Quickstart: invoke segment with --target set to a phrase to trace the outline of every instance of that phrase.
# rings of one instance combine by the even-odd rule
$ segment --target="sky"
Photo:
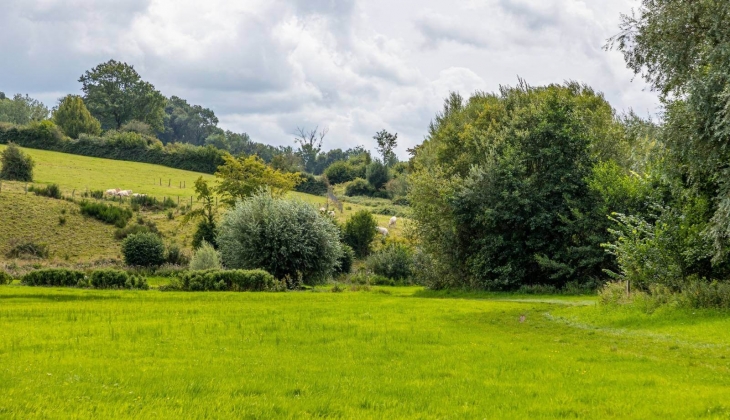
[[[620,52],[603,50],[607,39],[618,31],[620,15],[640,6],[636,0],[204,0],[4,0],[0,20],[0,92],[27,94],[52,106],[67,93],[80,93],[79,78],[85,71],[112,58],[128,63],[167,97],[175,95],[215,111],[222,129],[247,133],[256,141],[276,145],[292,145],[297,128],[328,128],[323,149],[346,148],[361,145],[374,150],[373,135],[382,128],[399,135],[398,155],[405,160],[406,149],[422,143],[430,123],[451,91],[467,97],[477,91],[495,92],[502,85],[515,85],[520,77],[533,86],[576,80],[602,92],[618,112],[632,110],[645,117],[656,115],[660,107],[656,94],[626,67]]]

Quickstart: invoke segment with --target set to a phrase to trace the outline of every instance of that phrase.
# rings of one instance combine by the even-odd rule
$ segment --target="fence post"
[[[171,179],[169,179],[168,182],[168,187],[172,186],[171,185]]]
[[[192,210],[193,199],[191,195],[190,200],[190,209]]]
[[[0,181],[0,194],[2,191],[2,181]]]
[[[75,189],[73,189],[72,194],[72,198],[75,198]]]
[[[161,186],[162,185],[161,182],[161,177],[159,180],[159,185]]]
[[[25,184],[25,193],[27,196],[28,190],[28,184]]]
[[[179,208],[180,200],[180,196],[178,196],[177,198],[178,204],[177,202]]]

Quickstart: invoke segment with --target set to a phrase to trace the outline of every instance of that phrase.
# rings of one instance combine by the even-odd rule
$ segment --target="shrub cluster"
[[[163,240],[159,235],[150,232],[134,234],[129,236],[122,242],[122,253],[126,264],[132,266],[146,267],[162,265],[165,261],[165,248]]]
[[[12,258],[20,258],[24,256],[44,259],[50,257],[50,250],[48,245],[43,243],[37,243],[31,240],[15,240],[11,242],[11,248],[7,253],[7,257]]]
[[[84,201],[80,202],[80,210],[82,214],[92,217],[108,224],[112,224],[119,228],[124,228],[133,215],[132,211],[129,209],[113,205],[103,203]]]
[[[354,251],[356,256],[362,258],[367,256],[370,252],[371,248],[371,244],[376,235],[377,222],[371,213],[366,210],[360,210],[349,218],[345,223],[342,234],[344,243],[350,246]]]
[[[88,276],[82,271],[59,268],[45,269],[33,271],[22,277],[21,284],[29,286],[79,287],[90,287],[100,289],[148,289],[149,287],[145,279],[140,276],[130,275],[124,271],[109,269],[105,269],[93,271]]]
[[[373,196],[376,190],[372,187],[368,181],[362,178],[357,178],[347,184],[345,188],[345,195],[350,197],[355,196]]]
[[[206,270],[204,271],[189,271],[181,273],[179,277],[168,286],[160,289],[164,290],[203,291],[283,291],[282,283],[278,281],[270,274],[263,270]]]
[[[159,230],[154,222],[150,220],[146,222],[128,225],[127,227],[117,229],[114,234],[116,239],[122,240],[133,234],[146,233],[150,233],[159,234]]]
[[[158,200],[157,198],[144,195],[132,197],[130,202],[133,206],[137,206],[144,209],[154,211],[161,211],[177,207],[177,203],[172,199],[169,196],[162,200]]]
[[[10,284],[13,280],[13,277],[9,274],[3,271],[0,271],[0,285]]]
[[[294,189],[295,191],[314,195],[325,195],[327,191],[327,186],[325,182],[321,179],[317,178],[310,174],[306,173],[302,173],[302,181],[296,185]]]
[[[203,241],[200,247],[195,252],[190,262],[190,269],[198,271],[202,270],[221,269],[222,267],[220,260],[220,256],[217,250],[212,245],[207,242]]]
[[[14,143],[24,147],[95,157],[157,164],[174,168],[213,174],[223,162],[223,156],[228,153],[211,146],[195,146],[183,143],[172,143],[164,145],[156,138],[133,132],[108,131],[102,137],[80,134],[77,141],[64,136],[60,129],[51,121],[47,120],[25,126],[0,126],[0,144]]]
[[[57,199],[62,199],[62,194],[60,188],[57,184],[51,184],[46,186],[29,186],[28,191],[33,193],[38,196],[42,196]]]
[[[35,164],[31,157],[21,151],[15,144],[9,143],[9,145],[0,155],[0,179],[31,182],[33,178],[33,168]],[[1,133],[4,126],[0,126]]]
[[[377,275],[382,276],[397,281],[401,281],[409,279],[413,273],[413,254],[410,248],[402,244],[392,243],[371,255],[367,261],[367,268]]]

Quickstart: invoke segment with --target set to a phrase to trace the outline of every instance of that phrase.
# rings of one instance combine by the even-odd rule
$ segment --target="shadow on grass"
[[[421,298],[444,299],[492,300],[493,301],[503,301],[533,303],[546,303],[576,306],[590,305],[594,305],[596,301],[593,295],[541,295],[521,294],[505,292],[496,292],[453,289],[438,290],[423,289],[413,292],[412,297]]]
[[[14,294],[10,295],[0,295],[0,300],[39,300],[63,302],[68,301],[81,301],[104,300],[111,300],[120,299],[122,296],[114,295],[109,295],[87,294],[80,295],[68,294]]]

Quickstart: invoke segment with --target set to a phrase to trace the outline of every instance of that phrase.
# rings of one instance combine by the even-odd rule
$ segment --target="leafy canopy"
[[[1,164],[0,171],[0,179],[20,181],[31,182],[33,179],[33,169],[35,164],[31,157],[23,152],[19,147],[11,143],[6,148],[0,155],[0,160]]]
[[[93,117],[86,107],[81,97],[77,95],[68,95],[60,100],[58,107],[53,111],[53,122],[68,136],[72,138],[78,138],[79,134],[101,135],[101,125],[99,121]]]
[[[264,187],[268,187],[268,191],[275,196],[280,196],[293,189],[301,179],[299,174],[286,173],[273,169],[257,156],[252,156],[235,158],[227,154],[224,158],[224,164],[220,166],[215,174],[219,181],[216,191],[222,196],[224,202],[232,206],[239,200],[252,196]]]

